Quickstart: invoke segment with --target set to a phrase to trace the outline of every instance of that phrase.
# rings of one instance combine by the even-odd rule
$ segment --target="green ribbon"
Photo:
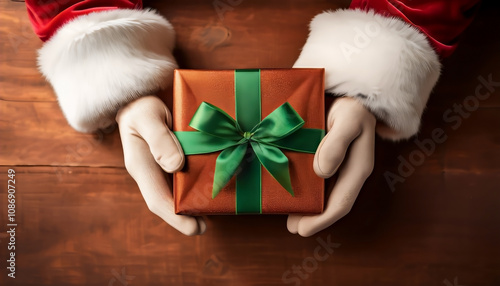
[[[287,156],[279,148],[300,152],[314,153],[324,134],[324,130],[301,128],[305,122],[287,101],[261,120],[260,70],[235,70],[235,94],[236,120],[219,108],[207,102],[202,102],[192,118],[189,125],[198,131],[179,131],[175,133],[186,155],[203,154],[221,151],[216,161],[212,194],[212,198],[216,197],[222,188],[236,175],[236,213],[262,213],[261,196],[261,165],[293,196],[294,194],[291,183]]]

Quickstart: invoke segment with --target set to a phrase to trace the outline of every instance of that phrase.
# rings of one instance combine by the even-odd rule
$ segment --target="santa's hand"
[[[202,218],[179,215],[174,214],[174,203],[172,193],[172,184],[162,170],[171,173],[180,170],[184,164],[184,157],[182,148],[169,127],[172,123],[172,116],[165,104],[159,98],[152,96],[147,96],[137,99],[120,109],[116,117],[118,124],[123,147],[125,165],[127,170],[137,183],[149,209],[173,227],[182,233],[188,235],[202,234],[206,228],[206,224]]]
[[[328,178],[332,176],[339,170],[338,179],[332,189],[325,210],[322,214],[312,216],[290,215],[287,222],[287,227],[290,232],[306,237],[310,236],[328,227],[344,216],[350,211],[361,188],[373,169],[374,161],[374,147],[376,119],[373,114],[355,99],[346,97],[336,99],[328,113],[327,127],[329,131],[320,144],[314,157],[314,170],[319,177]]]

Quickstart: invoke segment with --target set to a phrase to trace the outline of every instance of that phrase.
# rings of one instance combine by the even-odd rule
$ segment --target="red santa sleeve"
[[[172,53],[174,47],[175,35],[171,24],[164,18],[153,11],[141,9],[143,3],[139,0],[93,0],[77,1],[73,0],[55,1],[26,0],[28,14],[35,32],[45,43],[38,52],[38,64],[41,72],[53,87],[62,110],[70,125],[77,130],[83,132],[92,132],[114,121],[114,117],[118,109],[134,99],[153,93],[167,86],[177,65]]]
[[[450,55],[457,46],[458,37],[470,23],[478,4],[479,0],[403,0],[399,1],[387,0],[353,0],[349,9],[325,12],[316,16],[310,23],[310,34],[294,67],[325,67],[325,88],[328,92],[355,98],[374,114],[383,124],[377,126],[377,133],[382,137],[394,140],[406,139],[416,134],[419,129],[421,117],[429,96],[439,77],[441,67],[440,58]]]

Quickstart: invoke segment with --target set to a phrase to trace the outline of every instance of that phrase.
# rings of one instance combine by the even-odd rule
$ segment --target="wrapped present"
[[[175,213],[180,214],[288,214],[292,213],[315,214],[322,212],[324,203],[324,181],[313,172],[313,160],[314,154],[324,134],[324,69],[273,69],[251,70],[185,70],[179,69],[174,72],[173,128],[186,156],[185,168],[174,174],[174,189]]]

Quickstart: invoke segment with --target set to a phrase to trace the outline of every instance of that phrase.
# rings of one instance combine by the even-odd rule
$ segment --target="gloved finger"
[[[120,133],[122,141],[126,169],[137,183],[149,209],[170,225],[185,235],[194,235],[199,234],[207,227],[202,218],[198,218],[180,215],[176,215],[174,211],[174,203],[171,185],[167,180],[163,172],[156,162],[150,151],[148,144],[141,138],[132,134],[128,127],[120,127]]]
[[[287,228],[290,233],[294,234],[298,233],[298,226],[299,222],[303,216],[303,215],[292,214],[288,216],[287,221]]]
[[[171,173],[182,169],[184,162],[184,154],[181,146],[174,134],[167,126],[172,124],[172,117],[170,112],[164,103],[157,97],[152,96],[142,98],[132,103],[135,109],[133,113],[128,115],[130,117],[128,121],[132,120],[131,129],[135,131],[137,135],[144,139],[148,145],[151,153],[158,164],[167,172]]]
[[[330,124],[332,125],[329,131],[320,143],[314,157],[313,168],[317,175],[323,178],[328,178],[334,175],[343,161],[348,148],[351,143],[361,132],[361,124],[357,118],[347,118],[343,117],[337,118],[334,117]]]
[[[198,225],[198,234],[202,234],[206,231],[207,227],[207,225],[205,219],[203,217],[197,216],[199,217],[195,217],[197,221]]]
[[[328,227],[347,214],[351,209],[361,188],[373,169],[374,164],[375,124],[374,120],[361,134],[352,144],[349,150],[348,155],[340,170],[339,176],[332,190],[326,206],[325,211],[321,214],[313,216],[305,216],[300,219],[297,227],[299,235],[306,237],[310,236]]]

